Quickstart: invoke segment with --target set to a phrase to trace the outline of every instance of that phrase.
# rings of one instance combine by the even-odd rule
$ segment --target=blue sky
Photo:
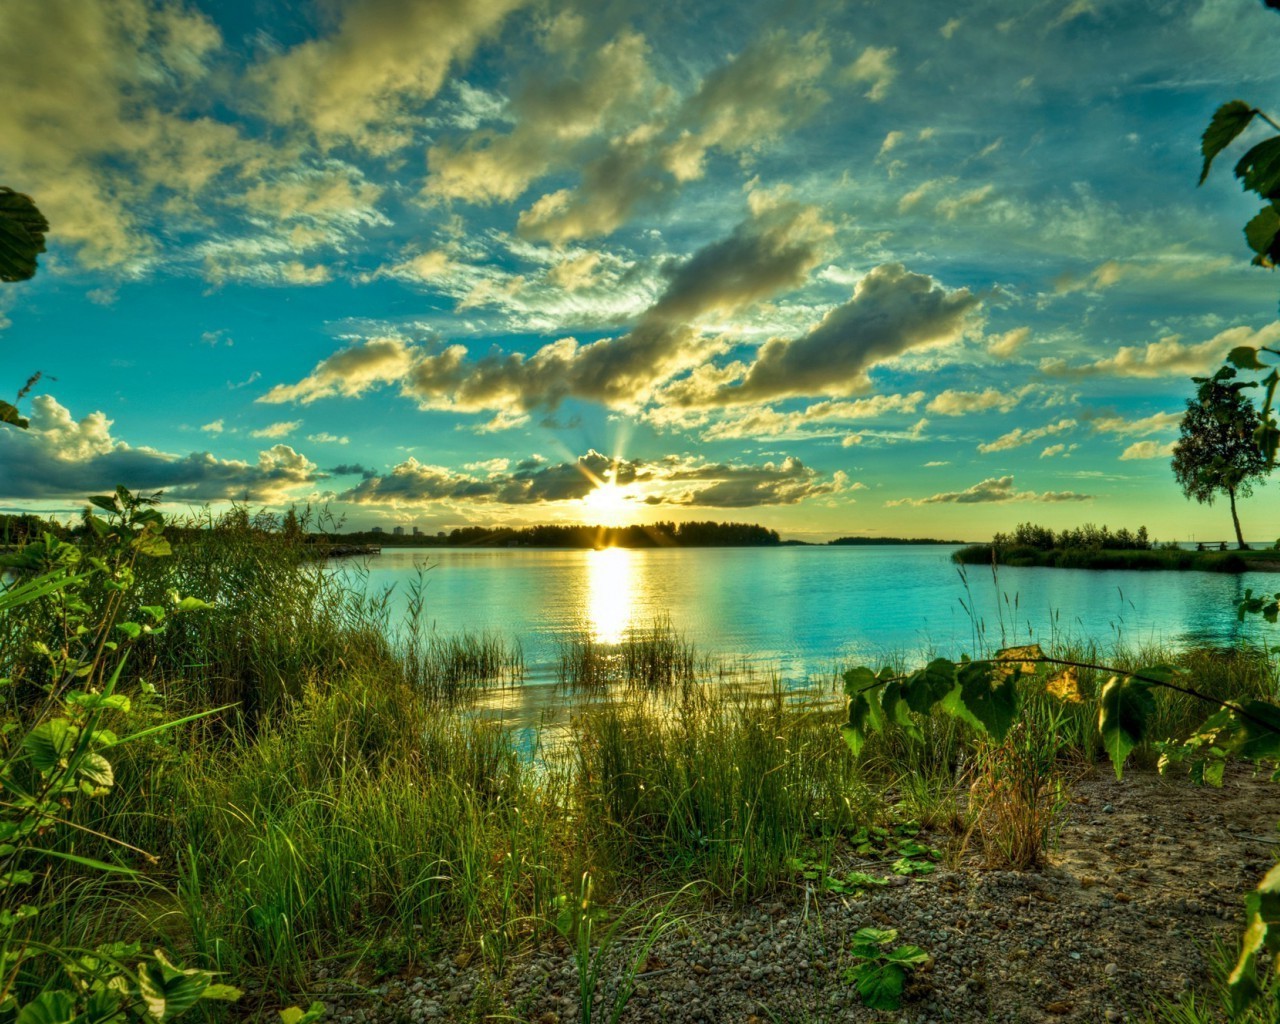
[[[1250,267],[1240,228],[1256,207],[1223,166],[1198,190],[1198,138],[1214,108],[1232,97],[1280,109],[1280,18],[1254,0],[1084,0],[787,4],[461,0],[204,4],[121,0],[8,0],[0,9],[0,85],[13,121],[0,138],[0,183],[32,195],[51,221],[48,251],[34,280],[0,289],[0,378],[15,390],[36,369],[45,375],[21,405],[32,430],[0,432],[0,502],[6,509],[67,510],[115,483],[165,491],[172,510],[247,498],[255,506],[325,503],[351,526],[708,519],[751,520],[806,539],[858,533],[982,538],[1016,523],[1146,525],[1159,538],[1228,537],[1227,509],[1186,503],[1171,477],[1168,454],[1193,375],[1212,371],[1234,345],[1280,342],[1276,279]],[[1270,538],[1278,511],[1272,484],[1241,506],[1246,535]]]

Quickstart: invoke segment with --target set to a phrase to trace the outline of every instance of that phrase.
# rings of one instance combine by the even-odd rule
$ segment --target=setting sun
[[[608,481],[602,481],[581,500],[589,518],[599,525],[622,525],[631,518],[634,499],[625,488]]]

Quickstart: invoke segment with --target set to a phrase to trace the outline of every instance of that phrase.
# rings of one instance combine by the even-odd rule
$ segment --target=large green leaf
[[[24,739],[23,745],[30,755],[33,763],[37,770],[44,772],[52,770],[69,755],[74,748],[79,735],[78,728],[65,719],[52,719],[33,728]]]
[[[1280,137],[1273,137],[1256,145],[1246,152],[1235,167],[1235,175],[1241,179],[1243,187],[1248,190],[1254,191],[1265,198],[1274,198],[1280,190]]]
[[[1265,758],[1280,759],[1280,707],[1263,701],[1251,700],[1242,705],[1235,717],[1238,722],[1237,744],[1233,750],[1238,756],[1255,761]]]
[[[36,255],[45,251],[44,235],[49,229],[49,225],[30,197],[6,187],[0,187],[0,281],[11,282],[27,280],[34,276],[37,266]]]
[[[41,992],[17,1014],[15,1024],[69,1024],[76,1019],[75,1000],[71,993],[60,990]]]
[[[1231,350],[1226,358],[1228,362],[1240,369],[1249,370],[1263,370],[1267,368],[1265,364],[1261,363],[1258,358],[1258,349],[1252,346],[1239,346]]]
[[[982,661],[962,663],[956,670],[957,683],[942,704],[944,709],[998,740],[1002,739],[1016,717],[1018,704],[1016,683],[1008,667],[995,663]]]
[[[1099,730],[1105,748],[1112,762],[1117,778],[1121,777],[1124,763],[1128,755],[1146,736],[1149,723],[1155,711],[1155,702],[1148,683],[1128,677],[1113,677],[1103,686],[1099,699]]]
[[[919,714],[926,714],[951,691],[955,684],[956,665],[952,662],[941,658],[930,662],[923,668],[911,674],[903,684],[903,697],[911,710]]]
[[[904,968],[894,963],[887,963],[875,968],[860,972],[856,988],[865,1005],[871,1009],[888,1010],[897,1010],[901,1005],[905,976]]]
[[[1198,184],[1203,184],[1209,172],[1213,159],[1248,126],[1257,111],[1244,101],[1234,100],[1222,105],[1214,114],[1202,137],[1201,150],[1204,161]]]
[[[1280,213],[1273,204],[1262,208],[1258,214],[1248,222],[1244,230],[1249,245],[1256,253],[1265,254],[1269,252],[1273,244],[1276,233],[1280,228]],[[1266,367],[1258,366],[1242,367],[1249,369],[1260,369]]]

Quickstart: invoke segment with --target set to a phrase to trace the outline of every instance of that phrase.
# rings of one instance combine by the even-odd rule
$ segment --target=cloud
[[[880,48],[871,46],[866,48],[853,64],[845,70],[844,75],[849,81],[869,84],[866,98],[877,103],[886,96],[889,88],[896,76],[896,71],[891,62],[897,51],[893,48]]]
[[[1029,429],[1017,427],[991,442],[978,444],[978,452],[985,453],[1004,451],[1023,446],[1046,437],[1072,430],[1077,426],[1077,420],[1064,418],[1054,423],[1048,424],[1042,427]]]
[[[1245,345],[1258,347],[1280,343],[1280,320],[1257,330],[1244,326],[1230,328],[1199,344],[1185,345],[1179,335],[1171,335],[1143,346],[1121,346],[1114,355],[1089,364],[1071,365],[1061,358],[1043,359],[1040,364],[1041,371],[1052,375],[1074,377],[1105,375],[1124,377],[1148,378],[1197,375],[1224,361],[1229,351],[1236,347]]]
[[[643,35],[628,29],[597,49],[575,48],[554,64],[558,73],[548,73],[546,64],[529,76],[507,105],[504,116],[515,125],[506,134],[489,129],[473,132],[461,144],[442,140],[428,148],[429,173],[423,195],[429,198],[459,199],[474,203],[516,200],[535,181],[556,169],[573,166],[575,155],[599,133],[624,136],[630,126],[652,114],[655,105],[662,103],[662,92],[648,64],[650,49]]]
[[[1088,423],[1096,433],[1112,433],[1122,436],[1138,436],[1178,429],[1183,418],[1183,412],[1163,413],[1154,414],[1131,421],[1118,416],[1098,417]]]
[[[1078,449],[1079,445],[1074,443],[1069,445],[1062,443],[1058,443],[1046,447],[1040,454],[1040,459],[1057,457],[1058,456],[1069,457],[1072,452]]]
[[[669,267],[666,287],[629,333],[584,345],[564,337],[529,354],[496,352],[474,360],[464,345],[417,346],[398,338],[378,338],[349,347],[324,360],[305,378],[293,385],[276,385],[259,402],[310,402],[333,395],[356,397],[379,385],[399,383],[401,392],[424,408],[471,412],[498,410],[509,418],[503,422],[522,422],[519,415],[540,406],[553,408],[570,395],[616,407],[634,407],[646,401],[654,387],[695,367],[719,349],[719,341],[705,341],[694,323],[708,315],[729,316],[777,293],[798,286],[819,262],[832,229],[814,208],[757,192],[751,196],[751,215],[727,237],[703,247],[684,262]]]
[[[266,427],[251,431],[251,437],[265,439],[281,439],[296,431],[302,424],[302,420],[281,421],[270,424]]]
[[[1061,295],[1082,292],[1097,292],[1127,282],[1180,282],[1198,279],[1227,270],[1235,265],[1235,261],[1228,257],[1175,251],[1144,254],[1131,260],[1107,260],[1083,274],[1072,272],[1061,275],[1053,281],[1054,293]]]
[[[1134,442],[1126,448],[1119,457],[1121,461],[1154,459],[1171,457],[1176,443],[1171,441],[1165,444],[1152,440]]]
[[[997,478],[988,478],[962,491],[940,493],[922,499],[902,499],[886,502],[886,507],[915,506],[950,503],[957,504],[1031,502],[1048,503],[1090,501],[1094,496],[1072,492],[1050,492],[1017,491],[1014,486],[1014,476],[1008,475]]]
[[[959,416],[994,410],[1008,412],[1018,405],[1033,389],[1031,384],[1015,390],[990,388],[977,392],[948,389],[941,392],[928,403],[927,410],[931,413],[948,416]]]
[[[511,471],[487,472],[484,478],[442,467],[422,463],[412,457],[394,467],[389,474],[367,478],[354,488],[341,494],[341,499],[355,502],[396,505],[428,503],[442,501],[473,501],[511,505],[523,505],[583,499],[606,478],[618,485],[626,485],[649,477],[640,463],[611,459],[593,450],[572,462],[549,464],[533,459],[522,461]]]
[[[328,468],[324,472],[332,476],[337,476],[358,475],[365,479],[372,479],[378,475],[376,470],[366,467],[359,463],[349,464],[344,463]]]
[[[869,388],[866,371],[872,366],[913,349],[954,343],[961,337],[970,314],[980,303],[967,289],[948,291],[929,276],[913,273],[896,263],[875,267],[858,284],[850,301],[829,311],[812,331],[795,339],[772,338],[762,346],[754,361],[743,369],[740,379],[701,393],[693,387],[672,387],[669,397],[689,405],[732,405],[796,395],[849,395]]]
[[[283,443],[259,453],[257,463],[220,459],[208,452],[193,452],[183,457],[149,448],[135,448],[110,436],[111,421],[98,411],[77,420],[49,394],[34,397],[29,431],[0,430],[0,466],[6,467],[0,485],[7,498],[81,497],[123,485],[135,490],[164,490],[168,499],[203,501],[238,499],[266,502],[285,501],[291,488],[321,479],[315,464]]]
[[[824,431],[831,432],[833,424],[863,422],[894,413],[914,413],[926,396],[923,391],[906,394],[877,395],[854,401],[824,401],[810,405],[803,410],[780,412],[766,406],[736,410],[711,424],[702,435],[706,441],[754,437],[810,436]]]
[[[310,434],[307,439],[314,443],[335,443],[341,445],[345,445],[349,444],[349,438],[346,436],[338,436],[328,432],[322,432],[314,434]]]
[[[249,82],[263,96],[262,113],[278,124],[305,127],[324,149],[350,143],[377,155],[387,155],[413,142],[422,122],[412,111],[437,95],[451,68],[468,58],[482,40],[495,31],[510,12],[520,6],[519,0],[436,0],[430,3],[416,3],[405,0],[361,0],[344,4],[333,32],[325,37],[307,40],[265,61],[252,71]]]
[[[1008,358],[1012,356],[1023,346],[1030,336],[1030,327],[1023,326],[1006,332],[988,339],[987,344],[988,351],[993,355],[1002,358]]]
[[[224,420],[220,418],[201,426],[200,429],[205,432],[213,434],[221,434],[224,430]]]
[[[851,487],[847,475],[838,470],[829,481],[797,459],[788,457],[780,463],[768,462],[758,466],[717,463],[667,464],[661,477],[667,484],[676,485],[663,496],[648,499],[650,504],[671,504],[720,508],[741,508],[768,505],[791,505],[815,497],[836,494]]]
[[[623,224],[637,207],[659,201],[686,183],[704,177],[708,155],[714,151],[745,156],[764,147],[783,132],[805,122],[829,97],[816,85],[830,62],[827,44],[817,32],[795,38],[774,29],[764,33],[747,48],[705,77],[696,91],[668,113],[660,109],[653,119],[612,134],[605,148],[583,162],[581,182],[543,195],[519,216],[518,229],[522,237],[559,244],[610,233]]]
[[[466,473],[409,458],[382,476],[369,476],[341,495],[340,499],[366,504],[413,505],[441,502],[468,502],[514,506],[579,501],[606,481],[619,487],[625,500],[647,505],[674,505],[713,508],[739,508],[770,505],[787,505],[862,488],[840,471],[828,478],[793,457],[757,465],[709,462],[696,457],[670,456],[654,461],[612,459],[592,450],[570,462],[548,463],[536,457],[521,461],[511,468],[508,459],[498,459],[466,465]]]

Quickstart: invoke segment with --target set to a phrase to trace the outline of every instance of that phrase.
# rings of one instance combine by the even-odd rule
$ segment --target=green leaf
[[[203,993],[202,998],[222,1001],[233,1002],[238,1000],[243,996],[243,991],[233,986],[225,984],[208,984]]]
[[[929,954],[919,947],[914,945],[903,945],[896,948],[887,954],[887,959],[892,962],[912,965],[923,964],[929,960]]]
[[[1230,351],[1227,357],[1228,362],[1240,369],[1247,370],[1263,370],[1267,368],[1265,364],[1260,362],[1257,355],[1258,349],[1251,346],[1238,346]]]
[[[131,639],[136,639],[142,634],[142,628],[138,623],[128,621],[117,623],[117,629],[124,633]]]
[[[114,785],[114,774],[112,766],[106,758],[99,754],[90,752],[81,759],[77,767],[77,774],[91,783],[97,788],[108,789]]]
[[[29,420],[21,416],[17,407],[6,401],[0,400],[0,423],[6,423],[17,427],[20,429],[27,429],[29,426]]]
[[[1266,198],[1274,198],[1280,190],[1280,137],[1272,137],[1254,146],[1244,154],[1235,167],[1234,173],[1242,182],[1243,187]]]
[[[98,495],[94,496],[89,496],[88,501],[95,506],[113,514],[117,514],[122,511],[115,495]]]
[[[156,950],[152,961],[138,964],[139,991],[151,1015],[162,1021],[174,1018],[189,1010],[202,997],[211,980],[211,975],[207,972],[196,969],[183,970],[172,965],[160,950]]]
[[[56,769],[74,748],[79,734],[79,729],[66,719],[59,718],[45,722],[33,728],[23,740],[23,746],[31,756],[32,763],[38,771],[47,772]]]
[[[1261,209],[1245,226],[1244,233],[1249,246],[1255,253],[1265,256],[1270,254],[1276,242],[1277,233],[1280,232],[1280,214],[1272,204]],[[1248,369],[1265,369],[1260,363],[1257,367],[1241,367]]]
[[[905,977],[905,973],[902,967],[893,963],[887,963],[872,970],[862,973],[857,983],[856,989],[863,1002],[868,1008],[884,1010],[895,1010],[900,1008]]]
[[[1236,742],[1230,746],[1238,756],[1255,761],[1265,758],[1280,758],[1280,707],[1263,701],[1251,700],[1242,704],[1235,717],[1239,723]]]
[[[1145,738],[1149,722],[1155,712],[1155,703],[1149,684],[1129,677],[1112,677],[1103,687],[1099,697],[1099,728],[1104,746],[1112,762],[1117,778],[1121,777],[1124,762],[1131,751]]]
[[[322,1002],[314,1001],[305,1012],[295,1006],[279,1011],[281,1019],[281,1024],[313,1024],[324,1016],[326,1008]]]
[[[863,692],[873,689],[877,683],[877,679],[874,673],[868,668],[860,666],[846,671],[843,675],[845,695],[851,698]]]
[[[1016,684],[1012,673],[991,662],[969,662],[959,665],[956,674],[958,682],[942,704],[944,709],[998,740],[1003,738],[1016,716],[1018,704]]]
[[[71,1024],[76,1018],[77,1013],[74,996],[70,993],[60,990],[42,992],[23,1007],[16,1017],[15,1024]]]
[[[1242,101],[1236,100],[1227,103],[1218,108],[1202,136],[1201,149],[1204,160],[1198,184],[1202,184],[1206,178],[1213,160],[1227,146],[1248,126],[1257,111]]]
[[[0,281],[13,282],[27,280],[33,277],[37,268],[36,255],[45,251],[44,235],[49,229],[48,222],[28,196],[3,186],[0,190]]]
[[[860,929],[856,932],[853,938],[853,943],[870,943],[878,946],[890,943],[896,940],[898,936],[898,929],[882,929],[868,926]]]
[[[176,603],[175,610],[180,613],[208,609],[215,607],[213,604],[194,597],[189,596],[180,599]]]
[[[911,674],[903,683],[903,696],[910,709],[919,714],[926,715],[934,706],[945,698],[955,685],[956,665],[947,659],[934,659],[923,668]]]
[[[172,554],[172,549],[168,541],[160,534],[148,528],[140,534],[132,544],[141,554],[153,557],[164,557]]]

